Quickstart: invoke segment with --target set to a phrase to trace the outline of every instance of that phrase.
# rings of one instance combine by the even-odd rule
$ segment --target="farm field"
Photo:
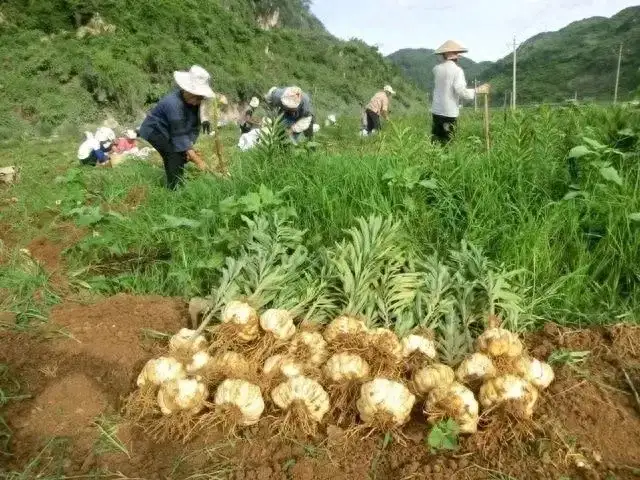
[[[490,153],[485,150],[481,117],[465,112],[457,141],[446,150],[429,142],[424,118],[399,118],[376,138],[358,139],[356,119],[319,131],[315,147],[283,147],[276,140],[244,155],[234,149],[235,129],[221,130],[230,165],[230,179],[191,172],[184,188],[174,193],[165,190],[158,159],[131,162],[114,169],[87,169],[77,166],[74,139],[37,139],[1,145],[0,166],[19,165],[19,181],[0,192],[0,473],[7,478],[281,479],[367,478],[554,479],[627,479],[640,475],[640,329],[640,200],[639,195],[640,111],[574,105],[560,110],[543,107],[507,115],[494,111]],[[192,324],[187,307],[190,297],[210,295],[222,304],[236,297],[250,296],[260,310],[273,307],[294,309],[304,325],[325,324],[343,312],[366,317],[370,326],[389,327],[401,336],[418,327],[435,330],[440,361],[455,366],[469,353],[490,314],[500,316],[505,327],[520,334],[533,356],[552,363],[557,380],[542,395],[532,420],[513,423],[491,415],[481,416],[478,434],[453,438],[457,446],[437,444],[417,402],[412,420],[399,435],[381,431],[368,435],[328,421],[310,438],[297,432],[278,436],[275,414],[231,437],[212,427],[187,439],[156,439],[123,417],[124,400],[135,388],[136,377],[147,360],[162,352],[169,336]],[[213,141],[205,137],[200,146],[211,159]],[[225,281],[239,267],[235,282]]]

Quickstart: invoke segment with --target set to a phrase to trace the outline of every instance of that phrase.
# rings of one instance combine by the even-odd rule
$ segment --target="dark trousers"
[[[187,162],[186,156],[186,152],[175,152],[170,142],[160,135],[158,134],[151,134],[147,140],[161,156],[163,160],[167,182],[167,187],[172,190],[175,190],[183,181],[184,168]]]
[[[380,117],[381,116],[369,109],[366,109],[367,125],[367,132],[370,133],[374,130],[381,131],[381,122]]]
[[[432,140],[440,142],[442,144],[447,144],[452,140],[455,133],[457,119],[452,117],[447,117],[433,114],[432,127]]]

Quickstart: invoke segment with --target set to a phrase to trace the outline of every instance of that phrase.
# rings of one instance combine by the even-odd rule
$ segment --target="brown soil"
[[[156,443],[135,428],[123,423],[118,430],[118,437],[129,453],[93,448],[99,435],[93,422],[98,415],[120,411],[123,396],[131,391],[137,371],[157,346],[141,339],[141,328],[172,332],[188,322],[187,307],[172,299],[120,295],[94,305],[63,304],[55,309],[52,319],[73,337],[44,340],[43,335],[0,333],[0,363],[9,364],[11,374],[33,398],[7,404],[3,414],[13,431],[11,468],[21,472],[28,460],[36,456],[51,435],[67,436],[75,447],[65,452],[65,474],[74,475],[86,474],[96,468],[119,473],[130,478],[159,479],[211,478],[320,480],[419,479],[486,479],[493,478],[536,479],[633,479],[640,468],[640,412],[624,374],[625,370],[640,389],[640,329],[628,326],[577,331],[550,326],[527,339],[532,352],[541,359],[558,349],[592,351],[585,364],[557,367],[557,380],[543,396],[533,422],[516,423],[484,417],[477,435],[461,439],[460,450],[449,454],[432,453],[424,442],[427,426],[417,419],[403,430],[404,436],[384,445],[380,434],[362,438],[361,432],[345,431],[329,424],[315,438],[281,439],[272,436],[270,419],[240,433],[240,438],[224,438],[218,431],[190,441]]]

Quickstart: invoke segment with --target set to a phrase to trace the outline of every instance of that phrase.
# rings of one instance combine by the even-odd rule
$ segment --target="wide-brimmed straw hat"
[[[302,101],[302,90],[298,87],[294,86],[285,88],[281,100],[283,106],[288,109],[297,109]]]
[[[194,95],[206,98],[212,98],[214,93],[210,85],[210,74],[203,68],[195,64],[188,72],[182,71],[178,71],[174,72],[174,78],[177,84],[181,89]]]
[[[456,53],[465,53],[469,50],[457,42],[452,40],[448,40],[442,45],[434,52],[435,54]]]
[[[395,91],[390,85],[386,85],[384,88],[384,91],[392,95],[395,95],[396,92]]]
[[[249,106],[254,109],[259,107],[260,103],[259,99],[257,97],[253,97],[249,103]]]

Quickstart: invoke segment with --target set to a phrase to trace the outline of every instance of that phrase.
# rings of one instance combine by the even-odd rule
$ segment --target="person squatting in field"
[[[459,105],[461,100],[473,100],[477,94],[489,94],[490,84],[484,84],[474,89],[468,89],[464,72],[458,64],[461,54],[469,51],[453,40],[448,40],[434,53],[442,56],[443,62],[434,67],[433,71],[435,83],[432,105],[432,139],[443,144],[450,142],[453,137],[459,113]]]
[[[115,133],[112,129],[105,127],[100,127],[94,134],[90,132],[85,132],[85,140],[79,147],[77,157],[82,165],[99,166],[109,166],[110,153],[113,147],[113,143],[116,139]]]
[[[363,125],[368,135],[380,130],[382,128],[380,116],[381,117],[388,121],[390,102],[391,96],[396,94],[391,85],[386,85],[383,90],[376,93],[367,105],[365,109],[366,125]]]
[[[210,85],[210,74],[200,66],[194,65],[188,72],[180,71],[174,72],[174,79],[178,88],[161,99],[158,103],[148,114],[140,128],[140,136],[146,140],[156,149],[163,159],[168,189],[176,189],[183,179],[184,169],[187,162],[193,162],[200,171],[207,170],[206,164],[194,147],[199,135],[201,128],[200,106],[204,100],[214,98],[215,95]]]
[[[292,86],[282,88],[272,87],[265,96],[265,100],[268,105],[275,110],[278,115],[282,115],[282,121],[287,129],[294,143],[298,143],[303,135],[308,139],[313,139],[314,130],[313,132],[314,115],[312,109],[311,100],[309,95],[296,86]]]
[[[255,110],[259,107],[260,103],[259,99],[257,97],[253,97],[249,103],[248,107],[245,111],[239,123],[241,134],[245,134],[250,132],[252,130],[261,127],[261,120],[254,116],[255,114]]]

